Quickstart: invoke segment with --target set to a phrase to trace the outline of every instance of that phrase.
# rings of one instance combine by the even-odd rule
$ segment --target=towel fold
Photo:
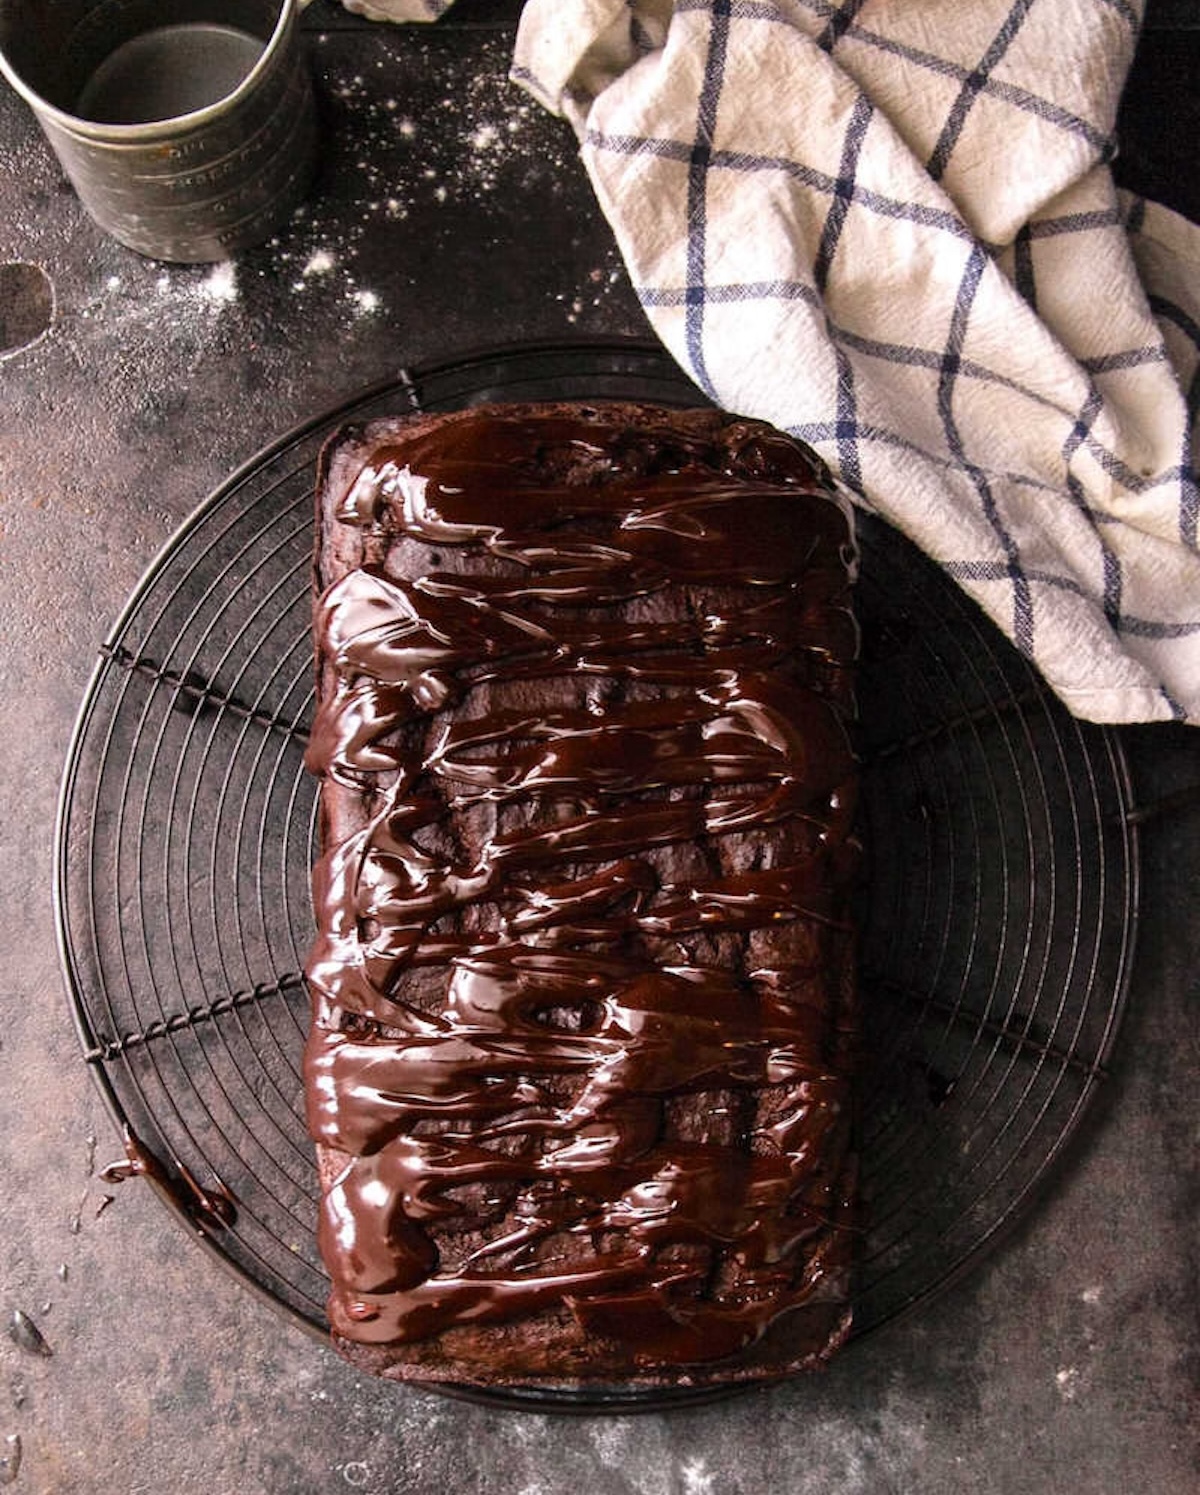
[[[683,368],[721,407],[768,420],[814,445],[856,502],[880,513],[930,553],[977,600],[1077,715],[1104,722],[1200,718],[1200,499],[1191,447],[1200,389],[1200,229],[1162,207],[1117,191],[1110,171],[1116,111],[1140,26],[1140,0],[632,0],[526,0],[511,74],[577,132],[585,165],[652,327]],[[346,0],[397,20],[447,8],[419,0]]]

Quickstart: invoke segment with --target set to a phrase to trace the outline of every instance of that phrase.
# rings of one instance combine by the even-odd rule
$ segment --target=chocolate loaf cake
[[[848,1333],[854,1180],[850,1093],[856,1022],[849,906],[855,768],[847,733],[857,637],[849,597],[854,567],[852,520],[810,452],[766,426],[710,412],[602,404],[496,407],[378,421],[342,432],[324,452],[319,481],[315,624],[319,701],[308,764],[320,777],[321,858],[312,880],[318,932],[307,969],[314,1015],[305,1058],[309,1120],[322,1178],[320,1245],[332,1281],[329,1314],[337,1347],[358,1365],[395,1378],[482,1384],[703,1384],[782,1375],[821,1363]]]

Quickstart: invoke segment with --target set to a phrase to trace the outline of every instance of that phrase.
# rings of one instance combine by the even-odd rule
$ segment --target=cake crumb
[[[22,1445],[20,1435],[16,1433],[6,1435],[3,1453],[0,1457],[0,1484],[7,1485],[15,1483],[19,1474],[22,1460]]]

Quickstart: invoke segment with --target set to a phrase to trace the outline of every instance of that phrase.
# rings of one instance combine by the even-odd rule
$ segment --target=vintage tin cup
[[[151,258],[180,262],[211,262],[266,239],[297,205],[310,183],[315,155],[315,116],[311,79],[298,34],[296,0],[0,0],[0,70],[31,108],[84,206],[96,222],[119,242]]]

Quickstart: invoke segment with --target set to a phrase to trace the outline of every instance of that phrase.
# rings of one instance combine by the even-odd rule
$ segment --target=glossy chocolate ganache
[[[320,1246],[331,1277],[330,1320],[342,1351],[384,1374],[460,1381],[700,1379],[783,1373],[822,1360],[846,1334],[854,1178],[849,1104],[855,1020],[849,904],[855,767],[847,735],[854,653],[852,520],[807,450],[763,425],[717,414],[605,406],[503,407],[380,423],[343,433],[324,459],[317,567],[318,708],[309,766],[321,776],[322,858],[313,875],[318,934],[307,969],[315,1013],[305,1061],[309,1117],[323,1172]]]

